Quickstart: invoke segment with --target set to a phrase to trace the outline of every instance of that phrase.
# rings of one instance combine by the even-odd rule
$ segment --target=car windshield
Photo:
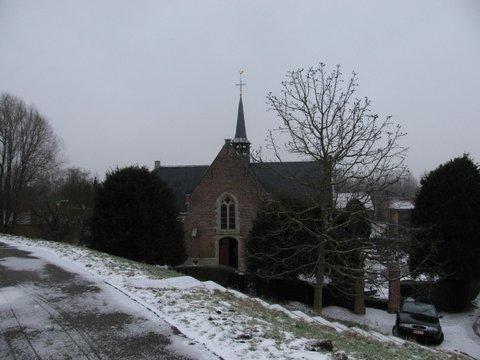
[[[435,308],[433,305],[424,303],[416,302],[405,302],[402,307],[402,311],[405,312],[416,314],[420,314],[425,315],[432,317],[436,317],[437,315]]]

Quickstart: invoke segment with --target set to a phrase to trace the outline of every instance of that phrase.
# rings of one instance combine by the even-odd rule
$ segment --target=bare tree
[[[93,207],[94,193],[94,181],[91,177],[88,171],[78,168],[73,167],[53,172],[50,176],[37,183],[35,187],[31,188],[28,198],[28,204],[32,215],[40,227],[42,237],[53,240],[62,241],[83,245],[89,236],[89,225]]]
[[[15,225],[26,189],[58,165],[61,143],[44,117],[32,106],[26,106],[22,100],[7,93],[0,95],[0,231],[9,231]]]
[[[352,253],[369,254],[369,242],[338,236],[338,231],[345,226],[338,195],[343,191],[356,192],[360,201],[405,177],[407,169],[404,162],[407,149],[399,143],[404,134],[398,124],[394,124],[389,116],[382,118],[371,111],[371,101],[366,97],[362,99],[356,97],[357,87],[357,74],[353,73],[348,81],[344,81],[340,66],[329,72],[323,63],[305,70],[301,69],[288,72],[282,84],[281,95],[268,94],[267,99],[270,107],[281,121],[281,126],[269,132],[268,143],[277,161],[282,161],[285,153],[292,154],[303,160],[308,160],[317,164],[317,174],[306,179],[298,177],[294,174],[282,174],[301,186],[310,188],[313,195],[310,199],[311,208],[304,210],[305,215],[315,208],[321,208],[321,226],[309,226],[310,221],[301,221],[302,217],[298,212],[292,213],[284,209],[284,213],[289,215],[290,224],[300,227],[316,240],[314,262],[316,284],[315,288],[314,311],[318,313],[322,312],[322,293],[326,268],[332,274],[339,276],[355,276],[363,270],[363,265],[353,266],[346,260]],[[336,258],[336,262],[325,263],[332,255]],[[289,250],[293,257],[295,249]],[[279,145],[286,136],[283,146]]]

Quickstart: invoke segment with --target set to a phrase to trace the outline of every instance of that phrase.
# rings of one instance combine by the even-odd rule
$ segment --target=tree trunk
[[[354,286],[354,296],[355,294],[354,303],[354,313],[357,314],[361,314],[361,315],[365,314],[365,305],[364,278],[364,274],[362,273],[358,273],[357,276],[358,277],[353,280],[355,281]]]
[[[323,286],[324,282],[325,262],[325,243],[323,239],[319,239],[318,254],[316,272],[316,279],[314,295],[314,304],[313,309],[316,314],[321,314],[323,309]]]
[[[332,179],[332,164],[327,157],[321,163],[321,187],[319,203],[321,204],[322,218],[321,231],[323,236],[319,238],[317,263],[316,266],[316,281],[314,297],[314,312],[320,314],[322,313],[323,307],[323,291],[325,267],[325,243],[328,239],[327,233],[329,228],[330,216],[333,206]]]

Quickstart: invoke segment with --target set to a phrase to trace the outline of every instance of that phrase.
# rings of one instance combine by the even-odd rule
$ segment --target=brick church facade
[[[284,175],[290,172],[296,176],[311,174],[315,165],[311,162],[255,163],[250,162],[250,143],[247,138],[246,131],[242,96],[240,96],[237,117],[236,131],[234,139],[226,139],[217,156],[209,166],[162,166],[157,163],[154,171],[175,193],[184,227],[188,258],[187,264],[210,265],[225,265],[241,269],[245,269],[245,243],[248,237],[259,206],[263,200],[270,197],[275,193],[282,193],[292,196],[298,196],[300,191],[306,195],[307,190],[300,188]]]

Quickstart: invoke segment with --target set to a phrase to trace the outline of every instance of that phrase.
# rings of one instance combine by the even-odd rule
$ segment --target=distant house
[[[382,207],[384,212],[383,215],[386,225],[386,231],[389,236],[400,237],[408,236],[408,231],[411,226],[411,213],[415,206],[413,199],[401,198],[393,198],[385,200]]]

